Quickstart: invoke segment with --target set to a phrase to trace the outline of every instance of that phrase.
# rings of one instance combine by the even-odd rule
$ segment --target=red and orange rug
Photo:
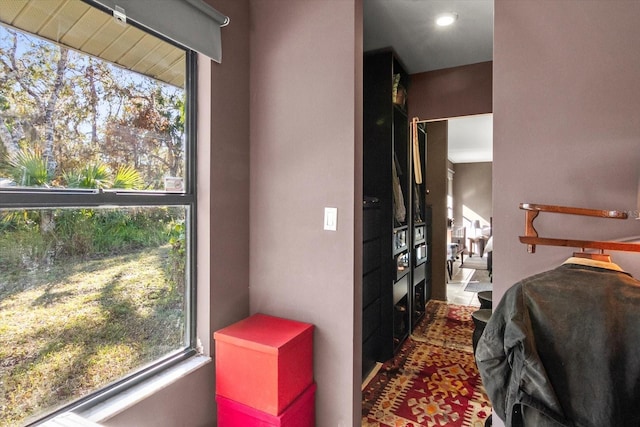
[[[363,390],[363,408],[362,427],[409,427],[432,426],[463,427],[482,427],[486,418],[491,414],[491,405],[482,385],[475,362],[472,345],[473,322],[470,315],[477,307],[453,305],[440,301],[431,301],[427,304],[425,316],[392,360],[385,362]]]

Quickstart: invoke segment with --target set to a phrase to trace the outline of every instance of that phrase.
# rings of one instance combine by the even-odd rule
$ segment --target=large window
[[[187,357],[194,352],[193,256],[195,212],[193,89],[194,53],[139,28],[118,21],[105,12],[79,0],[18,1],[0,0],[0,425],[22,425],[67,407],[85,404],[155,372],[168,363]]]

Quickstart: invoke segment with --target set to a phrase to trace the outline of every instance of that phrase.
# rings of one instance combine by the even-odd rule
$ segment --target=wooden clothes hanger
[[[535,218],[542,212],[578,215],[611,219],[628,219],[627,213],[619,211],[612,211],[569,207],[522,203],[518,206],[525,211],[525,235],[519,237],[521,243],[527,244],[528,253],[535,253],[536,245],[559,246],[568,247],[581,248],[581,252],[574,252],[573,256],[608,262],[612,261],[609,255],[603,252],[606,250],[632,252],[640,252],[640,243],[630,243],[615,241],[597,241],[553,238],[539,237],[533,225]],[[600,251],[597,253],[591,252],[587,252],[587,249],[594,249]]]
[[[607,254],[602,251],[599,253],[590,252],[586,252],[584,248],[583,247],[582,252],[575,252],[573,253],[573,257],[584,258],[589,259],[606,262],[611,262],[611,255]]]

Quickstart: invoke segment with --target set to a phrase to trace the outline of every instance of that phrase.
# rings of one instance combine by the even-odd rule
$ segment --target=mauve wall
[[[463,225],[463,205],[477,213],[486,223],[490,222],[492,214],[492,162],[479,162],[477,163],[462,163],[454,164],[453,169],[455,172],[453,179],[454,212],[455,224],[461,226]],[[467,230],[467,235],[470,235],[471,230]]]
[[[210,171],[211,189],[208,195],[211,208],[210,217],[210,271],[209,316],[207,340],[204,344],[210,348],[209,354],[215,359],[213,332],[249,316],[249,254],[250,228],[249,224],[250,210],[249,188],[250,182],[249,155],[250,151],[249,102],[249,6],[247,1],[227,0],[210,0],[213,7],[230,17],[232,24],[222,28],[222,42],[223,52],[222,63],[211,63],[211,122]],[[209,397],[207,405],[216,411],[215,396],[215,374],[212,379],[214,395]]]
[[[492,113],[492,61],[415,74],[411,74],[411,82],[408,92],[409,117],[418,117],[422,120],[439,119],[487,113]]]
[[[230,17],[232,24],[222,28],[223,56],[221,64],[212,63],[211,102],[211,189],[210,193],[211,213],[211,324],[214,331],[247,316],[249,312],[249,223],[250,211],[249,188],[250,183],[249,156],[250,149],[249,106],[249,9],[247,1],[229,0],[210,0],[216,9]]]
[[[520,202],[542,203],[605,209],[635,210],[640,160],[640,51],[636,47],[640,32],[640,1],[567,1],[541,2],[537,0],[495,0],[494,62],[494,159],[493,166],[494,236],[493,293],[499,298],[508,287],[523,277],[555,267],[570,255],[572,250],[568,248],[538,247],[536,254],[528,254],[518,239],[524,228],[524,213],[517,208]],[[640,234],[640,222],[634,220],[622,221],[592,219],[574,216],[552,215],[544,222],[543,213],[536,221],[540,234],[589,239],[626,238]],[[613,260],[640,278],[639,256],[613,252]]]
[[[250,54],[251,128],[250,251],[250,307],[252,313],[261,312],[314,324],[314,373],[318,388],[316,396],[317,426],[349,426],[359,424],[360,418],[361,347],[360,312],[361,264],[360,258],[361,174],[362,82],[361,5],[359,0],[304,1],[294,0],[251,0]],[[323,231],[324,206],[338,208],[337,231]]]

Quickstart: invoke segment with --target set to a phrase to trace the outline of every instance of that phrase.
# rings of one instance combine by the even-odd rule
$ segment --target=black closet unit
[[[382,319],[381,310],[381,287],[384,269],[380,220],[380,204],[377,198],[364,198],[363,203],[363,227],[362,284],[363,320],[362,343],[362,373],[363,379],[372,370],[379,358],[380,347],[382,342],[380,331]]]
[[[409,85],[409,77],[393,50],[365,53],[364,61],[363,174],[363,195],[378,199],[379,239],[381,250],[380,287],[380,323],[376,331],[377,345],[371,354],[380,362],[389,359],[409,335],[412,328],[424,313],[424,306],[430,295],[429,240],[430,233],[428,208],[425,204],[425,184],[416,184],[414,178],[414,152],[420,153],[422,176],[426,176],[426,139],[423,126],[418,130],[421,137],[418,149],[411,144],[410,127],[406,106],[406,91]],[[367,315],[367,301],[363,301],[363,339],[365,332],[372,333],[367,322],[378,324]],[[363,280],[363,294],[368,293],[366,276]]]

